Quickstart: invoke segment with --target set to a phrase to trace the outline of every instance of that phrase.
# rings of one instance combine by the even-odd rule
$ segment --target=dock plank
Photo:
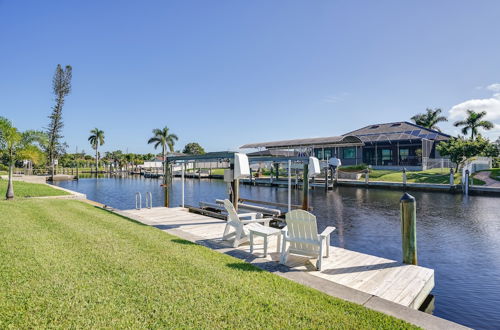
[[[315,270],[315,259],[291,255],[286,264],[295,271],[305,271],[313,275],[337,284],[352,288],[411,308],[417,309],[433,288],[434,284],[434,270],[418,266],[406,265],[400,262],[384,258],[332,246],[330,257],[324,260],[324,269],[320,272]],[[172,208],[156,207],[151,209],[127,210],[121,213],[144,223],[168,232],[171,229],[175,229],[178,236],[180,231],[204,239],[215,240],[229,247],[232,242],[220,241],[225,227],[225,221],[198,214],[190,213],[184,208]],[[276,239],[270,239],[268,243],[268,260],[279,261],[279,255],[276,251]],[[256,237],[254,250],[254,254],[261,254],[263,250],[263,239]],[[249,252],[249,242],[240,245],[239,250]]]

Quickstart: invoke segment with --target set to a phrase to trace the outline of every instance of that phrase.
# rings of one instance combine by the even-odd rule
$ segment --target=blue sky
[[[73,92],[68,96],[64,111],[64,137],[73,152],[77,146],[91,152],[87,139],[90,129],[97,127],[105,131],[107,140],[102,150],[120,149],[131,152],[150,152],[154,149],[146,143],[153,128],[167,126],[180,137],[176,150],[195,140],[211,151],[232,150],[245,143],[295,138],[339,135],[368,124],[405,120],[428,107],[441,107],[453,121],[461,118],[466,108],[489,111],[489,118],[498,125],[488,136],[495,139],[500,132],[500,83],[500,1],[239,1],[235,0],[191,1],[0,1],[0,115],[8,117],[21,129],[37,129],[46,127],[53,102],[51,79],[57,63],[73,65]],[[449,134],[459,133],[450,123],[440,125]]]

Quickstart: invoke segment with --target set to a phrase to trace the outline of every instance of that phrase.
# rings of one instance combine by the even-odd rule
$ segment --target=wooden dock
[[[414,309],[418,309],[434,287],[434,270],[418,266],[404,264],[400,262],[370,255],[332,246],[330,258],[324,259],[324,266],[321,272],[314,270],[315,260],[294,256],[290,257],[287,264],[293,271],[303,271],[326,280]],[[231,247],[230,242],[220,241],[226,221],[188,212],[185,208],[174,208],[156,207],[156,208],[136,210],[127,210],[120,213],[131,218],[168,232],[172,230],[176,236],[182,236],[183,232],[190,237],[196,236],[203,240],[213,241]],[[271,253],[267,257],[269,261],[279,261],[279,255],[276,251],[276,241],[271,238],[268,249]],[[258,254],[263,251],[262,241],[256,239],[256,246],[254,253]],[[238,249],[249,253],[249,243],[241,245]]]

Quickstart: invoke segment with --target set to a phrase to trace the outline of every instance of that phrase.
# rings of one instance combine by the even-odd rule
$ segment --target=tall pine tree
[[[62,137],[62,129],[63,127],[62,114],[65,98],[71,91],[72,68],[69,64],[63,69],[60,64],[58,64],[53,79],[53,92],[55,95],[56,104],[53,106],[51,115],[49,116],[50,122],[47,131],[48,136],[47,151],[49,166],[51,166],[52,176],[54,173],[54,161],[57,157],[61,146],[60,140]]]

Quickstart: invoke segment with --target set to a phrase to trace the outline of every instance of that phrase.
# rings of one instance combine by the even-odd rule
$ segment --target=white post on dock
[[[185,163],[182,163],[181,172],[181,205],[184,209],[185,201],[185,180],[184,176],[185,172]]]
[[[291,209],[291,160],[288,160],[288,210],[290,213]]]

